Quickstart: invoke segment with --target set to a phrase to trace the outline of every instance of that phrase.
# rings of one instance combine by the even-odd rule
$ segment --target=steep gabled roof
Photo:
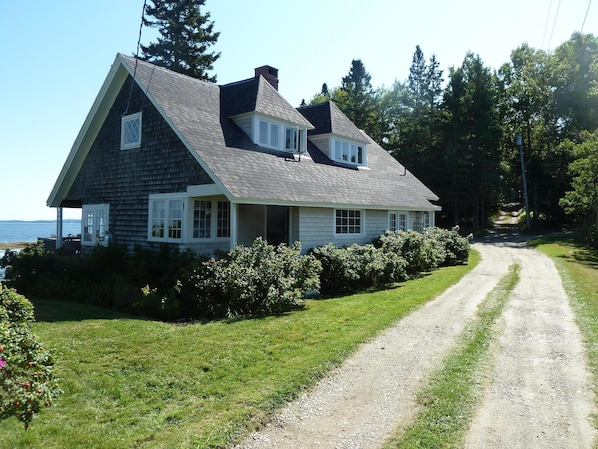
[[[315,129],[309,131],[308,135],[326,134],[330,133],[360,142],[367,143],[367,140],[357,126],[347,118],[333,102],[330,101],[319,104],[298,108],[298,111],[311,123],[315,126]]]
[[[432,202],[439,198],[361,130],[358,141],[368,142],[367,169],[350,168],[331,161],[311,141],[307,147],[311,158],[303,157],[300,162],[294,161],[287,152],[269,150],[257,146],[230,118],[231,110],[240,113],[247,108],[247,98],[251,101],[255,85],[249,80],[220,87],[214,84],[205,82],[119,54],[76,140],[48,201],[49,206],[58,207],[70,188],[116,95],[129,75],[135,74],[135,81],[199,163],[229,200],[242,203],[318,206],[330,207],[436,209]],[[277,114],[283,102],[277,91],[261,78],[255,90],[256,107],[264,114]],[[338,108],[331,104],[332,130],[343,121],[336,116]],[[296,121],[295,115],[289,116],[283,114],[283,120]],[[268,106],[264,100],[270,97],[274,106]],[[307,121],[302,115],[295,111],[301,119]]]

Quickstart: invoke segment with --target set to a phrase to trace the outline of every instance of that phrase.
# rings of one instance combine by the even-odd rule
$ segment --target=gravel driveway
[[[467,448],[590,448],[595,435],[588,418],[594,410],[589,377],[585,368],[581,338],[555,268],[548,258],[503,234],[473,245],[482,255],[481,263],[457,284],[362,347],[340,367],[283,410],[263,429],[250,435],[237,449],[269,448],[378,448],[397,427],[409,423],[416,414],[415,395],[452,345],[468,319],[474,316],[477,306],[494,287],[513,262],[519,261],[522,267],[521,279],[501,320],[501,339],[494,350],[496,361],[483,403],[467,437]]]

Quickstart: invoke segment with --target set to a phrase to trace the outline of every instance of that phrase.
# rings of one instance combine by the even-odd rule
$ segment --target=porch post
[[[230,220],[230,250],[234,249],[236,244],[238,240],[238,204],[231,202]]]
[[[58,207],[57,210],[57,216],[56,243],[56,247],[55,249],[57,250],[62,247],[63,231],[63,216],[62,211],[63,213],[62,207]]]

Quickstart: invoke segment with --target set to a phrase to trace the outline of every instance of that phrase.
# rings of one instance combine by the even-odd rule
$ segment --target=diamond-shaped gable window
[[[141,112],[124,116],[121,118],[121,149],[129,149],[139,147],[141,143],[141,119],[142,117]]]

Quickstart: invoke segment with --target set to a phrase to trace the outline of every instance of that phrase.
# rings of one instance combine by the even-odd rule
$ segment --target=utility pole
[[[516,143],[519,148],[520,158],[521,162],[522,178],[523,185],[525,206],[526,214],[526,230],[530,230],[530,216],[528,195],[527,186],[524,157],[523,152],[522,136],[520,132],[516,136]]]

